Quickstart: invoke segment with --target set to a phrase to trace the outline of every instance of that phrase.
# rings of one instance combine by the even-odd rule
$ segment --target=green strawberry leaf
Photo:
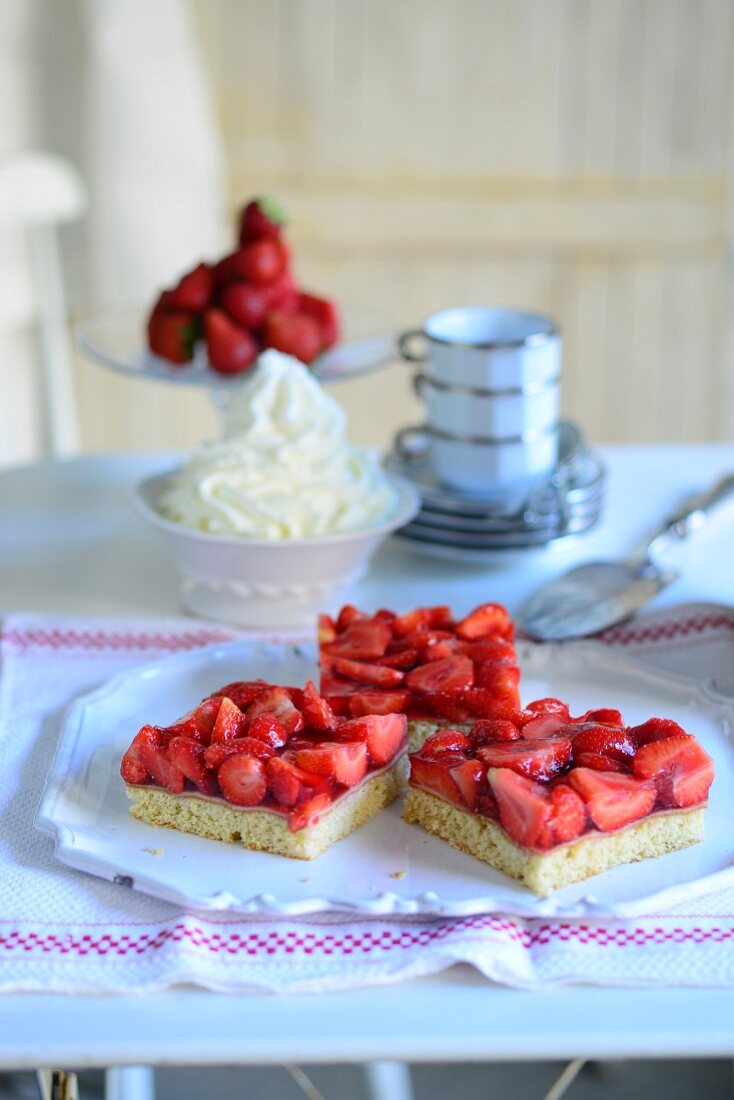
[[[190,323],[184,326],[181,331],[181,340],[182,346],[188,357],[192,359],[196,343],[200,340],[203,335],[203,318],[200,316],[195,316]]]
[[[281,207],[274,200],[264,195],[256,200],[261,211],[270,222],[277,225],[283,225],[287,224],[287,218]]]

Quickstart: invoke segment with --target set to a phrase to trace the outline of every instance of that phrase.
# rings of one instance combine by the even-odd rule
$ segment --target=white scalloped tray
[[[658,859],[618,868],[541,900],[512,880],[402,820],[399,802],[312,862],[297,861],[153,827],[130,818],[118,769],[121,756],[140,725],[171,723],[204,696],[230,680],[263,677],[277,682],[301,684],[316,675],[315,653],[309,649],[245,639],[231,644],[193,651],[123,674],[73,704],[65,719],[56,756],[36,818],[37,827],[53,836],[59,861],[183,906],[204,910],[290,915],[332,910],[368,914],[464,915],[495,911],[528,916],[556,914],[625,917],[661,909],[734,882],[734,831],[731,827],[731,807],[734,802],[734,754],[731,741],[734,713],[731,699],[717,694],[710,685],[692,685],[641,666],[633,659],[587,642],[548,647],[519,643],[523,701],[552,694],[566,699],[575,713],[600,704],[619,707],[631,725],[656,714],[671,717],[696,734],[716,762],[705,843]]]

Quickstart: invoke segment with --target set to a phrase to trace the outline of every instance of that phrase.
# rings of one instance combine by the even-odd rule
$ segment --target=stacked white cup
[[[458,307],[434,313],[425,320],[421,328],[403,333],[397,341],[402,358],[423,367],[415,380],[417,390],[427,404],[427,421],[423,428],[400,433],[397,442],[406,457],[415,452],[417,435],[424,436],[423,451],[437,479],[459,493],[478,494],[505,510],[518,507],[535,485],[549,478],[557,464],[561,361],[561,337],[557,324],[547,316],[518,310],[487,307]]]

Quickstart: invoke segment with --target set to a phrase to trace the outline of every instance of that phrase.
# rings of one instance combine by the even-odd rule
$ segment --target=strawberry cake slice
[[[231,683],[214,693],[183,718],[168,727],[143,726],[123,756],[120,769],[134,817],[153,824],[294,858],[312,859],[363,824],[396,798],[405,780],[408,720],[400,714],[366,715],[351,719],[336,716],[310,682],[303,689],[274,686],[258,680]]]
[[[343,607],[336,619],[324,614],[319,617],[321,691],[336,714],[355,717],[367,714],[404,713],[408,718],[409,744],[414,750],[441,725],[468,726],[477,718],[514,717],[520,708],[518,685],[520,675],[513,643],[514,626],[504,606],[486,602],[458,621],[447,606],[421,607],[400,615],[383,608],[371,616],[350,605]]]
[[[704,813],[714,773],[713,762],[696,739],[671,720],[653,718],[638,726],[626,727],[618,710],[594,710],[572,719],[564,703],[546,698],[531,704],[513,720],[478,720],[468,731],[442,730],[431,735],[410,759],[409,791],[403,816],[460,849],[517,879],[540,896],[618,865],[659,856],[703,839]]]

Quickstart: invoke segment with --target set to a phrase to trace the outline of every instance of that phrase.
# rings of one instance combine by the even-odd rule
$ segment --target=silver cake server
[[[668,545],[687,538],[704,526],[711,511],[726,500],[734,497],[734,475],[727,475],[708,490],[689,500],[655,532],[637,552],[620,561],[598,561],[576,567],[542,587],[525,602],[517,617],[518,626],[531,637],[545,641],[577,638],[596,633],[625,619],[678,577],[677,571],[659,566],[655,556]]]

